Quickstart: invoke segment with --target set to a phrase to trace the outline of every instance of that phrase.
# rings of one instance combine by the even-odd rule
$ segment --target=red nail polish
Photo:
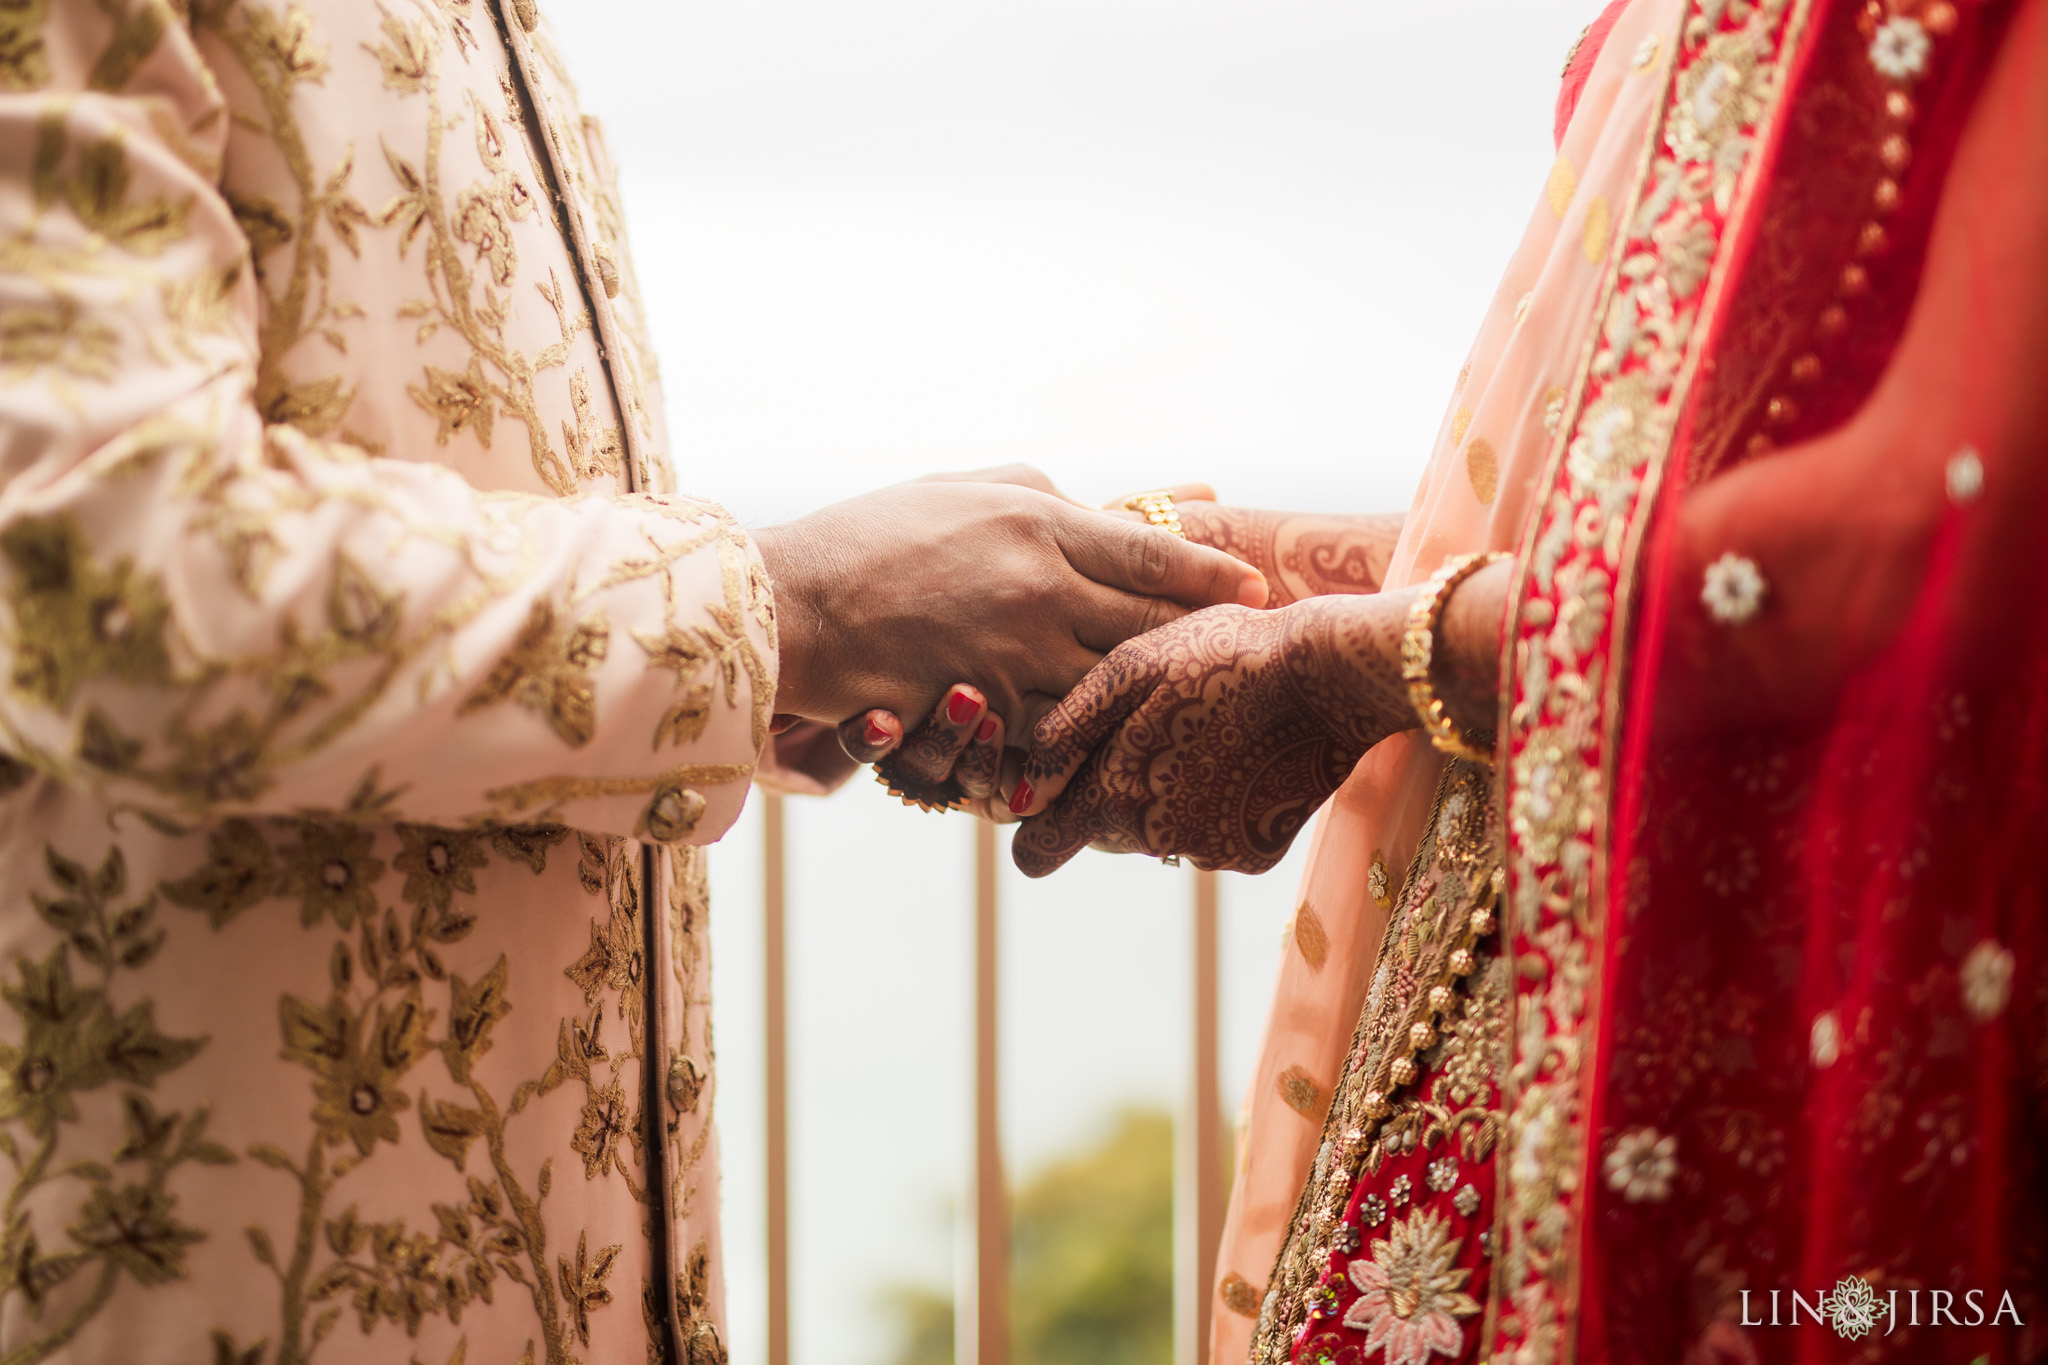
[[[891,738],[891,734],[871,717],[866,720],[864,732],[867,743],[874,745],[880,745],[888,742]]]
[[[976,730],[975,741],[985,744],[991,740],[996,732],[998,723],[995,717],[989,715]]]
[[[973,720],[981,709],[981,704],[966,692],[956,690],[949,698],[947,704],[947,716],[954,725],[964,725]]]
[[[1021,779],[1009,803],[1011,813],[1021,815],[1030,807],[1033,797],[1033,788],[1028,779]]]

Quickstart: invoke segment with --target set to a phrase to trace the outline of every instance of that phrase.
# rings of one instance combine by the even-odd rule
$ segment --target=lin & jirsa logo
[[[1761,1291],[1742,1290],[1741,1327],[1797,1326],[1805,1322],[1830,1325],[1840,1337],[1858,1341],[1884,1324],[1884,1337],[1901,1327],[1932,1327],[2025,1326],[2009,1292],[2000,1292],[1995,1307],[1991,1306],[1990,1292],[1978,1288],[1957,1292],[1941,1290],[1878,1291],[1861,1276],[1844,1275],[1832,1289],[1809,1296],[1801,1291],[1768,1290],[1768,1308],[1751,1300],[1764,1298]]]

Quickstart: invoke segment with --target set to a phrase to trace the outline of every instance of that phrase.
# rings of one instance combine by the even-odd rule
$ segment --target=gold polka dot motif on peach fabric
[[[1321,1123],[1324,1112],[1324,1095],[1322,1087],[1297,1063],[1288,1067],[1275,1078],[1276,1088],[1281,1098],[1289,1107],[1312,1122]]]
[[[1474,495],[1482,505],[1491,505],[1496,492],[1498,480],[1498,456],[1494,447],[1484,437],[1474,437],[1466,448],[1465,459],[1466,472]]]
[[[1311,903],[1305,900],[1299,906],[1295,918],[1292,938],[1294,946],[1311,969],[1320,971],[1328,960],[1330,945],[1327,929]]]
[[[1611,239],[1611,215],[1608,203],[1604,196],[1596,195],[1588,205],[1583,232],[1582,247],[1585,258],[1590,264],[1599,265],[1605,260]]]
[[[1577,177],[1569,161],[1560,154],[1551,169],[1546,186],[1546,197],[1553,214],[1560,218],[1564,216],[1571,203],[1577,187]]]

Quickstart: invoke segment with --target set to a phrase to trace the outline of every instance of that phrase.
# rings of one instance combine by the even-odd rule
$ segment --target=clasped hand
[[[1115,647],[1061,700],[1040,699],[1028,733],[993,710],[980,690],[964,683],[950,688],[929,719],[906,735],[895,714],[871,710],[842,732],[849,753],[874,761],[902,788],[941,783],[988,819],[1025,820],[1013,843],[1013,858],[1028,875],[1045,876],[1085,847],[1188,858],[1200,867],[1258,872],[1277,864],[1312,814],[1381,738],[1415,724],[1399,669],[1399,645],[1413,591],[1377,592],[1400,519],[1285,515],[1217,507],[1205,487],[1191,486],[1181,507],[1191,535],[1258,561],[1283,606],[1263,611],[1225,604],[1181,616]],[[1030,736],[1030,751],[1003,748],[1005,732]],[[1330,565],[1346,566],[1347,580],[1330,583]],[[1323,570],[1304,583],[1301,565]]]
[[[936,715],[948,741],[979,738],[979,752],[961,767],[979,795],[994,791],[1004,732],[1023,734],[1113,648],[1189,612],[1219,604],[1262,605],[1268,589],[1258,570],[1216,549],[1189,543],[1063,498],[1035,470],[1012,468],[899,485],[834,505],[789,524],[757,531],[755,541],[774,587],[779,650],[777,758],[832,780],[823,727],[844,725],[857,758],[876,750],[862,739],[877,717]],[[910,745],[902,758],[908,762],[944,746]],[[933,775],[944,780],[958,746]],[[972,689],[948,689],[961,678],[975,680]]]

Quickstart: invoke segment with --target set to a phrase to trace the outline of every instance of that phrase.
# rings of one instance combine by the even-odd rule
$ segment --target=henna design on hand
[[[893,793],[927,809],[949,809],[988,801],[996,792],[1002,766],[1004,722],[991,710],[979,689],[958,683],[944,695],[935,711],[896,748],[876,761],[878,776]],[[893,723],[895,718],[888,713],[870,713]]]
[[[1276,864],[1313,813],[1379,738],[1415,723],[1399,675],[1399,645],[1408,593],[1313,600],[1271,613],[1228,607],[1200,611],[1114,650],[1038,728],[1025,774],[1046,809],[1026,822],[1013,842],[1013,859],[1028,875],[1045,876],[1084,846],[1189,857],[1199,867],[1257,872]]]
[[[1403,524],[1401,516],[1343,518],[1349,524],[1339,527],[1312,526],[1293,531],[1282,528],[1277,562],[1284,591],[1291,592],[1297,582],[1307,588],[1300,596],[1368,593],[1379,591]]]
[[[1400,515],[1351,516],[1277,512],[1191,501],[1177,507],[1189,539],[1223,551],[1259,569],[1269,583],[1268,609],[1283,606],[1314,596],[1370,593],[1379,590],[1404,521]]]
[[[990,713],[977,729],[973,740],[961,755],[954,769],[954,779],[969,800],[980,801],[993,797],[997,791],[1003,754],[1003,724],[1000,717]]]

